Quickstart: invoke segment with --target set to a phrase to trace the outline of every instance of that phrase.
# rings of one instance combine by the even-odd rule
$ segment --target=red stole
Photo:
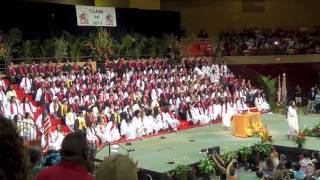
[[[24,103],[23,104],[23,111],[25,114],[26,110],[25,105],[26,103]],[[30,102],[27,103],[28,104],[30,110],[32,113],[32,109],[30,103]]]

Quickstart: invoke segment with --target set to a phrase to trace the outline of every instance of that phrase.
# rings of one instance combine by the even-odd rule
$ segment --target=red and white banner
[[[116,15],[115,8],[113,7],[104,7],[88,6],[76,5],[75,8],[76,8],[77,22],[78,26],[104,26],[115,27],[117,26],[116,19]]]

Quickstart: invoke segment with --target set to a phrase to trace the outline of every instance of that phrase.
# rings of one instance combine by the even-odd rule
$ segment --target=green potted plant
[[[190,169],[190,166],[184,163],[180,162],[178,162],[176,168],[175,167],[174,179],[179,180],[187,180],[188,178],[188,173]]]
[[[241,160],[241,161],[245,167],[247,167],[247,163],[248,157],[252,154],[252,150],[251,147],[243,145],[241,145],[240,149],[238,151],[239,156]]]
[[[234,151],[224,151],[221,155],[221,159],[226,163],[228,164],[233,159],[237,156],[237,153]]]
[[[254,147],[256,151],[260,154],[260,157],[265,156],[267,156],[270,152],[271,149],[270,144],[264,141],[262,141],[256,144],[255,145]]]
[[[200,173],[204,180],[208,179],[209,180],[210,180],[210,175],[215,172],[216,165],[215,164],[210,158],[207,157],[201,160],[200,161],[198,165],[198,167],[200,171]]]

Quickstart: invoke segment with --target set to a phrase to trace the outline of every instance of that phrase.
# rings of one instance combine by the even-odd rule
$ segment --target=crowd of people
[[[10,66],[8,73],[12,83],[18,82],[26,94],[31,94],[35,102],[39,105],[45,107],[46,111],[34,120],[34,114],[36,108],[27,97],[20,103],[13,88],[9,88],[6,93],[1,94],[1,114],[15,120],[16,123],[23,122],[35,124],[42,134],[42,144],[48,146],[52,150],[57,150],[61,148],[61,143],[65,134],[60,126],[50,131],[44,130],[48,121],[61,121],[67,128],[67,132],[85,131],[89,144],[95,145],[101,143],[115,142],[123,136],[127,140],[141,138],[145,135],[156,134],[163,130],[177,131],[182,118],[193,124],[206,124],[221,118],[226,129],[230,129],[230,120],[234,114],[248,109],[248,106],[255,106],[262,111],[269,111],[269,106],[263,91],[255,87],[247,80],[235,76],[226,65],[211,64],[206,59],[187,59],[184,65],[173,65],[164,60],[136,61],[128,61],[128,64],[122,59],[118,61],[107,61],[95,70],[90,59],[81,67],[77,62],[73,64],[68,62],[62,65],[50,62],[46,65],[33,63],[27,66],[22,63],[17,66]],[[31,140],[37,134],[34,128],[27,128],[26,133]],[[5,93],[6,89],[5,83],[2,88]]]
[[[250,55],[281,55],[304,54],[320,54],[320,28],[316,27],[310,30],[302,27],[303,28],[292,30],[287,30],[279,28],[277,29],[248,28],[242,29],[244,30],[223,32],[220,35],[220,41],[216,53],[225,56]]]
[[[314,151],[311,153],[306,150],[302,152],[296,160],[288,159],[286,154],[281,154],[279,155],[275,147],[271,147],[271,150],[269,154],[261,156],[262,155],[257,154],[249,158],[249,171],[255,171],[258,177],[264,179],[280,179],[278,180],[287,179],[303,180],[306,179],[315,180],[320,177],[320,152]]]

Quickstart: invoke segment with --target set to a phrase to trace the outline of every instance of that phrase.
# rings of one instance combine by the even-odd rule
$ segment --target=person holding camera
[[[230,161],[232,162],[227,163],[223,161],[216,151],[213,151],[212,155],[211,156],[213,160],[217,166],[220,173],[220,180],[237,180],[237,172],[238,164],[237,157],[235,157]]]

